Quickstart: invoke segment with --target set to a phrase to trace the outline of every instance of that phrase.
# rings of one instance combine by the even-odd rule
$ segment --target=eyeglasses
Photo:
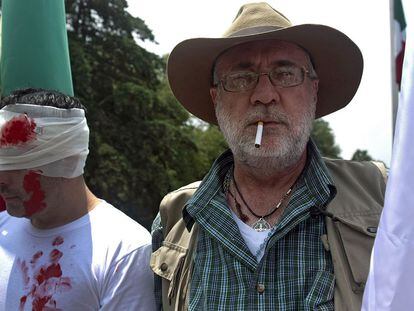
[[[289,66],[285,66],[277,67],[266,73],[258,73],[250,71],[245,71],[233,72],[226,75],[215,85],[222,84],[224,90],[231,92],[241,92],[251,90],[255,88],[259,80],[260,76],[264,75],[268,76],[273,86],[284,88],[296,86],[302,84],[306,75],[310,76],[310,72],[303,67],[299,67],[291,65]]]

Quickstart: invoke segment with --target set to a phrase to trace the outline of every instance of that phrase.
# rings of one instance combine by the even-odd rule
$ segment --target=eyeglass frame
[[[256,82],[251,86],[253,87],[245,89],[239,90],[228,90],[225,85],[225,79],[231,74],[236,73],[238,72],[229,73],[224,76],[212,85],[216,88],[220,83],[222,87],[226,92],[236,93],[250,91],[256,88],[257,85],[259,81],[260,76],[265,75],[267,75],[271,84],[276,87],[284,88],[288,88],[297,86],[302,84],[305,80],[305,76],[313,80],[318,78],[314,70],[310,71],[304,66],[297,66],[294,64],[291,65],[291,67],[295,67],[301,69],[303,78],[302,79],[299,83],[287,86],[279,85],[275,85],[272,80],[270,75],[272,71],[276,70],[278,67],[273,68],[267,72],[242,71],[239,72],[253,73],[256,77]],[[283,67],[285,66],[281,66],[279,67]]]

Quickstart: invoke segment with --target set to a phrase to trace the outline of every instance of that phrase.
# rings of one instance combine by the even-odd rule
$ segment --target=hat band
[[[271,26],[259,26],[255,27],[245,28],[230,34],[231,35],[228,35],[229,38],[234,37],[244,36],[253,35],[269,32],[286,28],[287,27]]]

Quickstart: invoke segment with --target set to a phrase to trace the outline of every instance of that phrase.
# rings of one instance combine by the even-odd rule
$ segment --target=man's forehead
[[[263,62],[267,63],[269,65],[276,65],[286,63],[291,63],[301,65],[306,65],[309,61],[309,56],[305,50],[296,44],[290,42],[278,40],[262,40],[245,43],[235,46],[229,49],[223,53],[217,58],[215,66],[221,69],[231,68],[235,67],[240,68],[247,68],[256,66]]]

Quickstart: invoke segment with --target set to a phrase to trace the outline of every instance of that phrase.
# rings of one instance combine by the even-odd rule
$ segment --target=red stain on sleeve
[[[35,139],[36,135],[35,131],[36,125],[35,121],[27,116],[26,114],[22,114],[11,119],[4,124],[1,129],[0,147],[4,147],[15,146],[29,142]]]
[[[24,208],[25,206],[26,216],[30,217],[32,215],[40,211],[46,207],[46,205],[44,201],[45,197],[45,192],[41,189],[40,178],[40,174],[35,171],[30,171],[24,176],[23,183],[23,188],[30,196],[29,200],[23,202]]]
[[[59,236],[57,236],[52,243],[53,246],[57,246],[63,244],[64,240],[63,237]]]
[[[0,212],[5,211],[6,209],[6,204],[4,199],[0,194]]]

